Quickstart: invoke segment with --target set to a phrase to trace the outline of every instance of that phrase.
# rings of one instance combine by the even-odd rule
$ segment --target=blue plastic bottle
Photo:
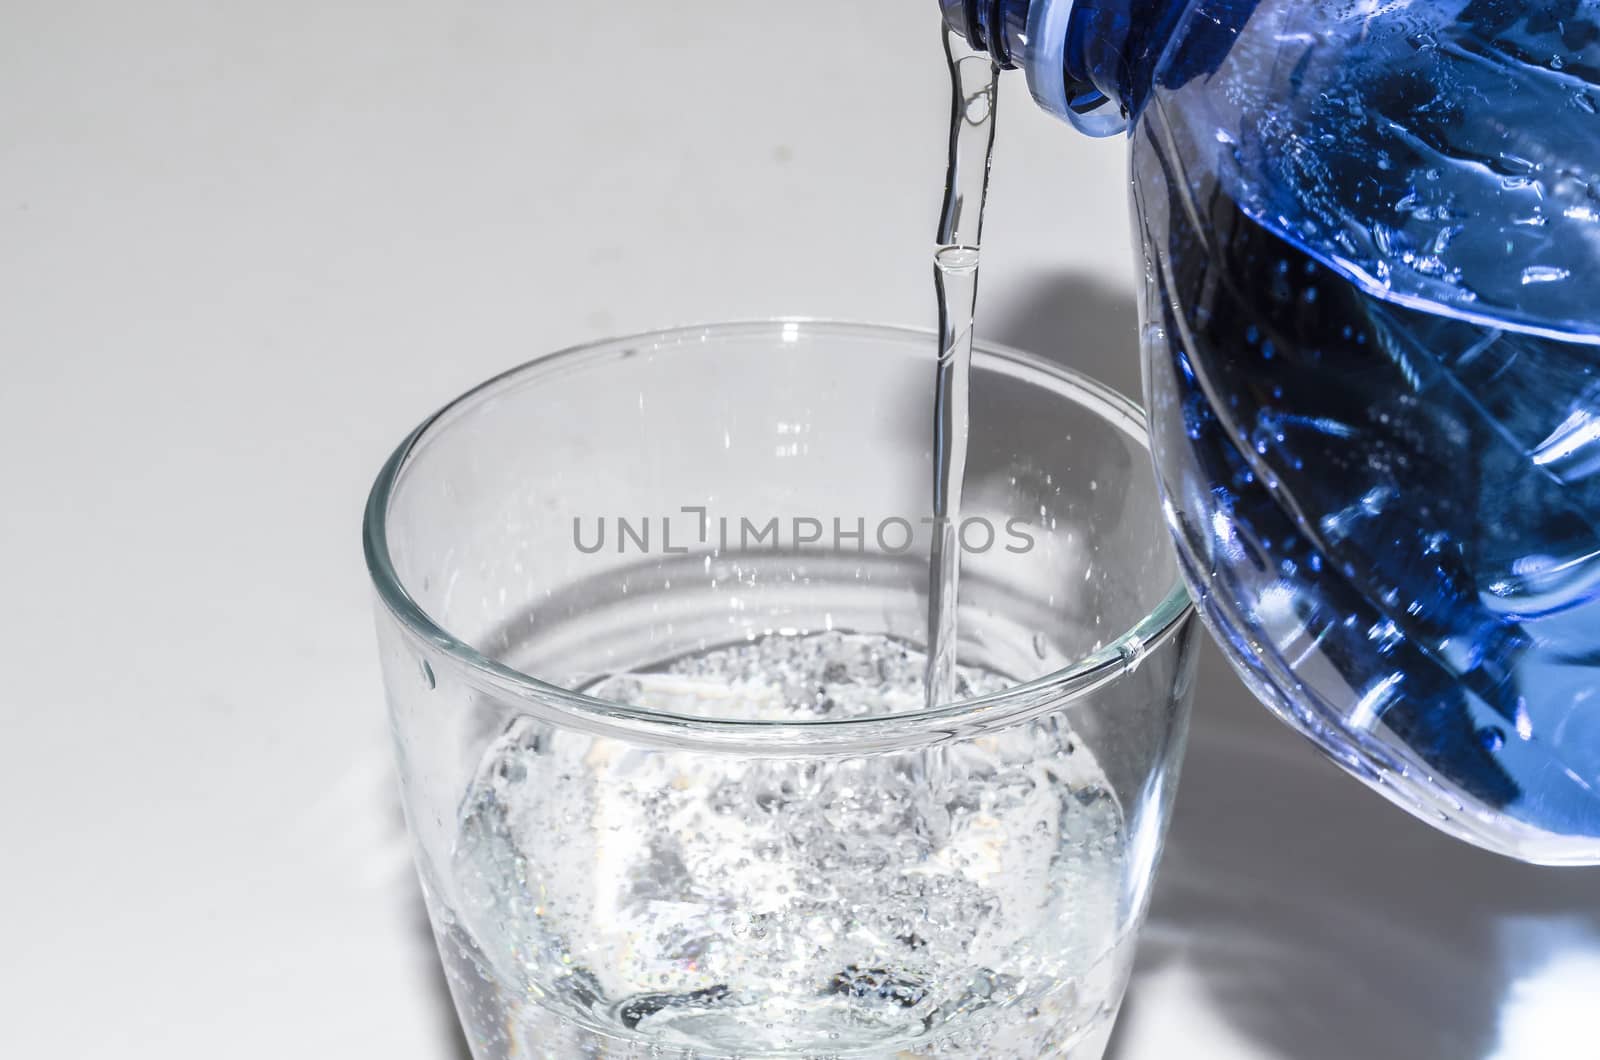
[[[943,0],[947,22],[1003,65],[1021,66],[1040,105],[1096,135],[1131,129],[1133,186],[1146,281],[1142,302],[1146,390],[1167,514],[1191,587],[1210,626],[1256,694],[1349,770],[1425,820],[1482,846],[1534,862],[1600,863],[1600,0]]]

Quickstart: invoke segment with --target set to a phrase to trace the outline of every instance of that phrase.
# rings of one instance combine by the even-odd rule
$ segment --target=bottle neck
[[[1002,67],[1021,66],[1026,72],[1031,91],[1042,107],[1092,135],[1105,136],[1123,131],[1147,98],[1157,64],[1179,16],[1188,4],[1183,0],[940,0],[946,23],[975,49],[990,54]]]
[[[997,66],[1007,69],[1014,68],[1022,62],[1027,46],[1027,21],[1031,5],[1030,0],[940,0],[946,24],[965,39],[974,50],[991,55]]]

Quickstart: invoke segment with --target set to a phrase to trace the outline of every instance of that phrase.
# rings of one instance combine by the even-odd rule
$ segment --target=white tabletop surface
[[[424,413],[472,383],[535,353],[587,338],[678,322],[791,314],[931,323],[928,260],[947,110],[931,0],[481,2],[10,0],[0,8],[0,581],[0,813],[4,834],[1,1056],[272,1059],[293,1056],[453,1060],[463,1054],[427,936],[394,795],[357,530],[364,490],[390,448]],[[1600,981],[1600,875],[1529,869],[1450,843],[1351,784],[1253,704],[1214,654],[1207,657],[1178,811],[1114,1060],[1395,1057],[1408,1060],[1600,1056],[1592,1028]],[[1085,140],[1034,111],[1015,77],[1006,85],[982,298],[982,334],[1066,356],[1124,389],[1137,392],[1123,145]]]

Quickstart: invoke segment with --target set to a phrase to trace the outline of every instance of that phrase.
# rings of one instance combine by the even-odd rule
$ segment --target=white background
[[[363,494],[389,448],[427,411],[474,382],[538,352],[592,337],[690,320],[801,314],[930,324],[928,264],[947,106],[932,0],[579,0],[327,2],[0,0],[0,813],[6,855],[0,878],[0,1055],[16,1057],[369,1057],[449,1060],[462,1055],[423,924],[395,804],[357,532]],[[1600,875],[1522,868],[1439,838],[1346,780],[1257,708],[1213,654],[1207,658],[1178,814],[1114,1060],[1394,1057],[1412,1060],[1593,1055],[1594,998],[1600,995]],[[1137,393],[1123,145],[1087,141],[1035,112],[1015,77],[1005,91],[980,332],[1061,356]]]

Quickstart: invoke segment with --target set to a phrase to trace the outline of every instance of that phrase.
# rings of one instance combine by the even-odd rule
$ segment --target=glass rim
[[[995,692],[930,708],[888,715],[840,719],[748,720],[681,715],[602,699],[540,679],[490,658],[437,623],[409,593],[391,562],[386,521],[394,491],[416,449],[453,415],[516,379],[619,347],[653,341],[720,338],[798,326],[816,333],[936,341],[936,332],[925,328],[802,317],[780,317],[663,328],[591,341],[538,355],[490,378],[450,400],[410,432],[386,461],[368,496],[363,519],[363,548],[369,576],[384,606],[411,638],[448,657],[474,685],[607,728],[620,728],[640,736],[655,734],[678,744],[746,742],[814,748],[820,744],[846,744],[855,749],[877,749],[910,741],[944,739],[951,731],[1013,722],[1017,714],[1062,708],[1138,667],[1148,652],[1170,640],[1196,611],[1176,562],[1173,585],[1157,604],[1114,641],[1053,671]],[[1069,389],[1071,399],[1124,433],[1148,453],[1150,444],[1147,414],[1141,406],[1092,377],[1027,352],[997,343],[978,341],[974,348],[975,359],[995,359],[1048,377]]]

